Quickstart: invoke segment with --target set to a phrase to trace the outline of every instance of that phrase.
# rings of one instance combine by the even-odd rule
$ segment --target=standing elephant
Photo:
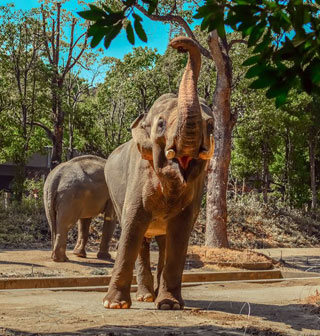
[[[131,126],[133,139],[117,148],[109,157],[105,167],[105,174],[110,196],[122,228],[116,259],[108,292],[103,301],[105,308],[127,308],[131,307],[130,288],[134,265],[136,260],[138,280],[138,299],[146,301],[154,300],[158,309],[181,309],[185,306],[181,294],[181,281],[190,233],[199,212],[208,162],[214,152],[213,121],[210,108],[197,95],[197,84],[201,63],[201,56],[197,43],[186,37],[177,37],[171,41],[170,46],[181,52],[189,52],[189,59],[179,89],[178,97],[172,94],[166,94],[158,98],[148,113],[140,115]],[[155,236],[166,237],[160,245],[160,258],[158,268],[158,290],[154,293],[152,285],[147,239]]]
[[[111,238],[116,224],[114,211],[110,198],[104,175],[105,159],[91,155],[85,155],[73,159],[59,165],[50,172],[44,184],[44,203],[46,215],[51,230],[53,251],[52,254],[52,259],[59,262],[68,261],[66,254],[67,234],[73,225],[78,221],[78,238],[73,253],[80,257],[86,257],[85,246],[88,240],[89,230],[91,219],[101,213],[105,214],[102,236],[99,250],[97,257],[103,259],[109,259],[110,255],[108,251]]]

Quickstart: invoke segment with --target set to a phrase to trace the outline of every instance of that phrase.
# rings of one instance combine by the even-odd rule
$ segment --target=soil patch
[[[196,246],[189,246],[188,251],[187,260],[189,260],[195,264],[197,263],[207,268],[210,268],[210,266],[216,266],[222,268],[227,267],[231,267],[245,269],[269,269],[275,266],[280,266],[280,263],[265,255],[261,253],[246,249],[244,250],[231,249],[221,248],[211,248],[203,246],[202,247]]]

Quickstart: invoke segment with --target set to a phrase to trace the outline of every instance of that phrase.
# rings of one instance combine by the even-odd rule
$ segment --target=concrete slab
[[[153,303],[143,303],[135,301],[132,293],[133,305],[130,310],[107,310],[103,308],[102,303],[103,293],[87,292],[59,291],[55,292],[46,290],[30,291],[29,290],[0,292],[0,323],[3,335],[28,335],[36,333],[42,335],[101,335],[118,336],[143,335],[202,335],[206,336],[221,335],[320,335],[320,318],[310,312],[310,307],[303,304],[305,298],[320,289],[319,279],[292,281],[271,284],[251,283],[210,284],[182,289],[187,308],[182,311],[160,311],[156,310]]]

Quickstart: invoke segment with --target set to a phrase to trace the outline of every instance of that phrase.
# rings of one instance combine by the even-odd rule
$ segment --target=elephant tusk
[[[215,145],[213,134],[211,134],[210,137],[210,149],[208,151],[206,150],[199,153],[199,158],[204,160],[208,160],[211,159],[214,153]]]
[[[176,154],[174,150],[172,149],[168,150],[167,150],[165,154],[166,156],[166,158],[170,160],[174,158]]]

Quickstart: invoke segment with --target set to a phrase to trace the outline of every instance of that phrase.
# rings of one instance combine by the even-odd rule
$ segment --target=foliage
[[[42,198],[35,199],[29,195],[23,195],[21,202],[17,202],[9,199],[6,202],[4,193],[0,193],[0,248],[30,248],[31,246],[39,248],[50,247],[50,237],[49,228],[46,219],[42,202]]]
[[[319,246],[320,242],[320,235],[319,216],[318,220],[312,217],[303,211],[286,208],[285,206],[279,199],[275,202],[263,203],[259,194],[252,192],[250,193],[245,193],[236,199],[232,198],[228,200],[228,211],[229,215],[228,222],[228,236],[232,247],[237,248],[262,248],[285,247],[304,247]]]
[[[221,37],[225,37],[225,25],[229,25],[234,30],[241,32],[243,38],[248,37],[248,47],[254,47],[252,54],[243,64],[252,67],[247,71],[246,78],[259,77],[249,86],[255,89],[268,88],[265,95],[269,98],[276,97],[276,105],[280,106],[285,102],[290,89],[294,87],[297,80],[306,93],[319,92],[320,80],[320,43],[318,39],[320,31],[319,2],[308,2],[301,0],[293,1],[241,0],[225,1],[207,0],[203,6],[199,8],[195,18],[203,18],[202,28],[211,31],[216,29]]]
[[[285,103],[289,92],[298,81],[304,91],[310,94],[319,91],[320,85],[320,43],[318,37],[320,33],[319,2],[306,2],[302,0],[291,1],[245,0],[206,0],[203,5],[198,8],[193,18],[202,20],[201,29],[210,32],[216,29],[223,40],[226,36],[226,26],[231,28],[235,31],[241,32],[243,38],[247,38],[248,47],[254,47],[251,54],[243,64],[250,67],[246,74],[246,78],[256,78],[249,87],[256,89],[267,88],[266,93],[267,98],[276,98],[276,106],[280,106]],[[141,24],[142,19],[135,11],[136,7],[141,8],[138,0],[120,1],[116,11],[102,4],[102,8],[90,4],[90,10],[79,12],[80,16],[93,22],[88,31],[88,35],[93,37],[90,46],[95,47],[104,37],[104,44],[107,49],[112,40],[118,35],[122,28],[126,29],[128,41],[134,45],[134,34],[131,22],[133,20],[136,33],[143,42],[148,40]],[[163,4],[156,0],[144,0],[143,4],[148,5],[147,15],[152,15]]]

